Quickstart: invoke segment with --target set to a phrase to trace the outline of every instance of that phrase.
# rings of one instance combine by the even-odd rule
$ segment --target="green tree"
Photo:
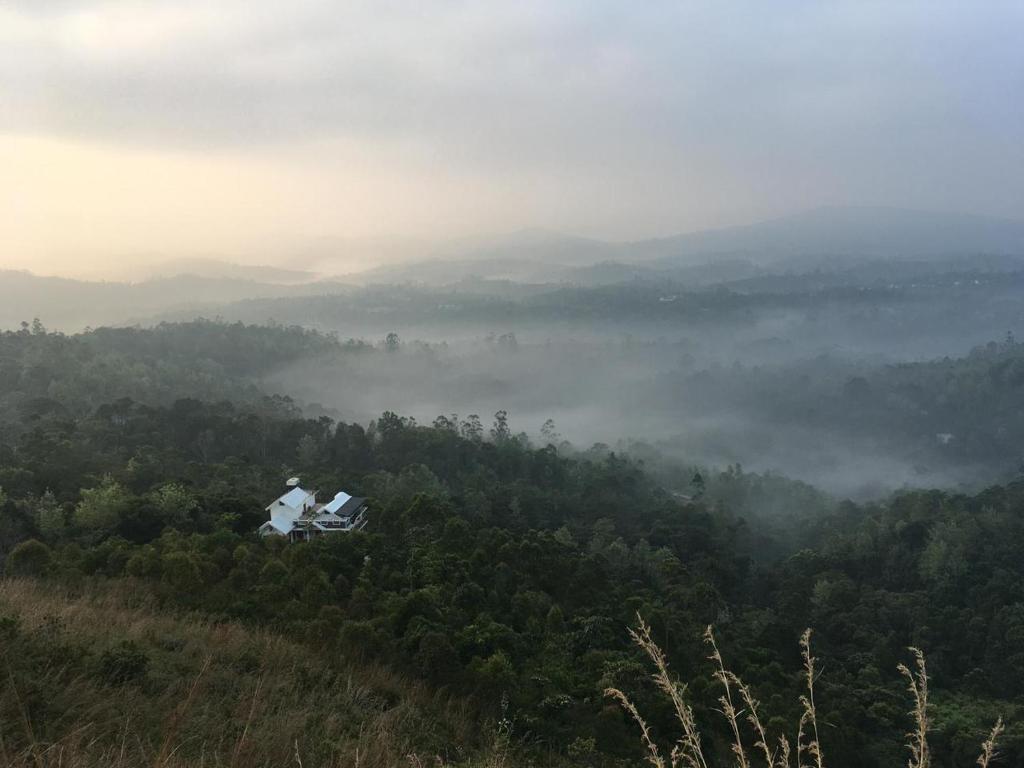
[[[540,432],[542,438],[545,444],[556,444],[560,441],[561,436],[557,430],[554,420],[549,418],[542,424]]]
[[[922,576],[929,581],[940,583],[954,583],[966,574],[968,567],[969,534],[964,525],[951,522],[941,521],[934,526],[930,533],[928,543],[920,556],[919,569]]]
[[[420,640],[414,660],[421,674],[426,677],[442,684],[450,685],[457,680],[461,672],[461,666],[458,653],[448,638],[442,633],[436,631],[426,632]]]
[[[299,440],[296,449],[296,453],[299,464],[303,467],[311,467],[320,463],[322,453],[320,445],[316,438],[308,434],[302,436]]]
[[[48,490],[34,503],[34,511],[36,523],[39,530],[46,538],[51,539],[61,536],[66,530],[67,522],[62,505],[58,502],[52,491]]]
[[[477,443],[481,441],[483,434],[483,424],[478,414],[471,414],[460,424],[460,430],[462,437],[472,442]]]
[[[698,471],[696,471],[693,476],[690,483],[694,498],[698,499],[703,497],[706,489],[706,484],[703,475]]]
[[[515,670],[508,656],[503,651],[498,651],[485,658],[475,657],[470,664],[470,668],[478,684],[490,694],[500,694],[510,689],[515,681]]]
[[[99,487],[82,490],[82,498],[75,510],[74,520],[76,524],[88,530],[97,531],[109,531],[116,527],[127,512],[131,498],[123,487],[108,475],[104,477]]]
[[[182,485],[178,483],[169,483],[162,486],[152,494],[151,499],[163,522],[173,527],[187,523],[200,504],[192,493]]]
[[[508,412],[502,409],[497,411],[494,415],[494,421],[490,433],[492,438],[495,443],[503,444],[508,442],[511,437],[511,433],[508,421]]]
[[[165,582],[180,592],[187,594],[196,592],[202,585],[202,575],[198,566],[194,559],[187,552],[172,552],[163,556],[160,568]]]

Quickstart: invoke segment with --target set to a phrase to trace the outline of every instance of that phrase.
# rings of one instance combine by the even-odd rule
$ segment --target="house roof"
[[[343,507],[352,497],[352,496],[342,491],[337,493],[333,499],[323,506],[322,511],[328,513],[335,513]]]
[[[295,510],[302,510],[305,502],[308,498],[315,495],[314,492],[309,491],[296,487],[287,492],[272,503],[268,509],[281,506],[285,506]]]
[[[334,514],[342,518],[351,517],[357,513],[365,504],[366,499],[362,497],[350,497]]]
[[[281,533],[285,534],[291,531],[295,526],[295,522],[292,518],[287,516],[274,514],[269,521],[269,525]]]
[[[361,497],[354,497],[347,493],[339,491],[331,501],[324,505],[319,511],[322,514],[331,514],[343,518],[353,516],[365,503],[365,498]]]
[[[262,533],[266,533],[273,532],[282,535],[287,535],[290,531],[294,529],[294,521],[289,517],[276,516],[269,520],[263,523],[258,530]]]

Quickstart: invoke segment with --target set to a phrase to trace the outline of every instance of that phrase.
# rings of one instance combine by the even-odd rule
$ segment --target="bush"
[[[49,570],[52,559],[52,553],[49,547],[35,539],[30,539],[18,545],[12,550],[5,563],[5,573],[9,576],[42,576]]]
[[[103,652],[99,658],[98,669],[100,678],[110,685],[123,685],[143,678],[148,668],[149,658],[143,650],[130,641],[123,641],[118,645]]]

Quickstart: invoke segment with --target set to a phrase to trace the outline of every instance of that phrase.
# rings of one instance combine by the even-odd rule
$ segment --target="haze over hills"
[[[294,285],[313,281],[318,277],[317,273],[311,271],[257,264],[241,264],[221,259],[209,257],[184,257],[164,260],[151,264],[127,268],[118,274],[118,282],[140,282],[188,276],[217,280],[245,281],[266,284]]]
[[[125,271],[123,282],[97,282],[5,272],[0,277],[0,323],[7,327],[40,314],[53,327],[72,330],[89,325],[130,323],[170,313],[177,318],[200,312],[217,315],[217,308],[243,300],[335,295],[348,292],[352,285],[415,285],[449,287],[460,292],[518,297],[538,292],[546,285],[606,286],[643,281],[686,288],[727,285],[737,290],[772,290],[772,281],[793,288],[792,275],[829,272],[834,278],[805,278],[803,285],[863,285],[908,279],[916,275],[984,270],[999,272],[1019,271],[1024,258],[1024,223],[1011,220],[874,207],[821,208],[766,222],[628,243],[615,243],[528,229],[503,237],[467,239],[434,246],[428,258],[379,266],[335,279],[285,263],[280,266],[243,265],[209,258],[171,259]]]
[[[1024,257],[1024,222],[983,216],[871,206],[835,206],[817,208],[761,222],[624,242],[607,241],[540,229],[526,229],[506,234],[430,243],[408,239],[354,240],[323,238],[290,244],[280,240],[240,259],[188,256],[147,260],[102,273],[105,280],[140,283],[183,276],[266,285],[294,286],[326,280],[357,284],[379,283],[444,285],[474,278],[509,280],[526,283],[558,283],[605,284],[638,278],[692,280],[696,284],[749,277],[768,266],[793,268],[834,267],[865,260],[937,259],[964,256]],[[267,295],[263,288],[233,291],[228,299]],[[357,263],[370,264],[366,269],[352,270]]]
[[[636,245],[641,250],[661,252],[656,258],[662,263],[673,264],[696,257],[740,254],[761,261],[770,261],[790,258],[840,256],[907,258],[972,254],[1005,254],[1024,255],[1024,222],[969,214],[913,210],[876,206],[828,206],[754,224],[683,234],[661,240],[645,241]]]
[[[830,438],[844,393],[851,378],[879,377],[882,365],[963,356],[976,346],[1024,333],[1024,261],[1020,223],[959,216],[869,208],[826,208],[760,224],[635,243],[615,244],[538,231],[445,246],[452,259],[388,265],[332,281],[298,269],[249,267],[192,258],[169,262],[163,269],[203,272],[129,283],[79,281],[0,272],[0,322],[9,329],[38,316],[48,328],[74,332],[88,326],[190,321],[198,316],[250,323],[306,327],[381,349],[388,334],[398,334],[400,353],[359,359],[358,365],[313,361],[296,376],[289,368],[275,374],[274,387],[333,415],[363,422],[393,408],[427,422],[440,413],[493,413],[504,408],[528,423],[554,418],[571,441],[658,440],[666,452],[717,466],[736,461],[759,470],[780,471],[843,493],[871,493],[927,478],[929,483],[955,485],[993,476],[996,461],[973,450],[953,461],[947,444],[936,445],[936,434],[968,434],[944,415],[893,437],[886,413],[875,429],[839,442]],[[919,397],[898,382],[885,393],[887,407]],[[811,397],[820,404],[810,412],[801,405]]]
[[[911,259],[985,255],[1024,256],[1024,222],[981,216],[870,206],[822,207],[763,222],[628,242],[603,241],[541,230],[525,230],[501,237],[454,242],[437,248],[421,259],[395,264],[387,264],[345,277],[351,282],[419,282],[442,285],[472,276],[540,282],[592,282],[596,266],[612,279],[631,279],[637,276],[658,276],[659,272],[726,262],[736,278],[750,276],[749,265],[821,266],[867,259]]]
[[[132,324],[149,320],[159,313],[173,309],[187,314],[208,313],[216,316],[216,307],[245,299],[342,293],[350,288],[339,283],[327,282],[290,285],[222,277],[203,277],[186,274],[134,283],[86,281],[66,278],[36,276],[25,271],[0,271],[0,328],[13,328],[23,321],[38,317],[54,330],[76,331],[88,326]]]

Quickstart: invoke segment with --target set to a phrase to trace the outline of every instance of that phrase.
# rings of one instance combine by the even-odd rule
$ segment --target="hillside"
[[[671,716],[645,684],[643,658],[625,633],[641,614],[690,688],[712,766],[730,755],[728,726],[714,710],[716,684],[701,636],[708,623],[719,627],[723,652],[772,713],[772,736],[794,718],[801,682],[796,640],[809,625],[826,668],[818,703],[828,764],[838,768],[893,765],[909,721],[896,667],[912,643],[927,650],[933,683],[937,765],[965,764],[998,714],[1012,723],[1001,743],[1009,761],[1024,755],[1021,607],[1024,486],[1016,482],[971,494],[916,490],[867,504],[840,503],[786,478],[682,465],[654,467],[599,445],[586,450],[560,443],[551,426],[539,444],[516,432],[506,413],[438,416],[430,427],[388,411],[367,425],[304,415],[281,397],[249,397],[256,350],[294,347],[319,356],[338,342],[300,331],[200,324],[121,332],[120,361],[93,366],[82,350],[91,340],[36,333],[6,335],[3,359],[19,362],[4,372],[28,392],[59,370],[82,371],[51,392],[48,407],[10,407],[0,439],[0,623],[13,685],[0,692],[0,721],[7,757],[27,763],[56,742],[90,768],[125,748],[136,766],[176,747],[181,764],[274,765],[299,753],[304,766],[346,765],[357,747],[366,764],[392,765],[396,754],[440,755],[450,764],[624,767],[642,759],[632,722],[602,694],[616,686],[649,711],[657,734],[667,733]],[[368,528],[299,544],[254,536],[267,504],[293,474],[319,489],[343,488],[370,500]],[[119,396],[117,371],[151,359],[181,363],[190,348],[209,360],[239,350],[219,371],[218,402],[175,398],[155,377],[139,376],[131,400]],[[979,361],[1015,386],[1014,348],[999,348]],[[109,403],[94,387],[110,371]],[[281,717],[288,726],[255,728]]]
[[[390,768],[415,755],[451,754],[454,743],[474,752],[491,749],[480,724],[469,719],[464,704],[359,658],[326,657],[322,650],[270,632],[231,621],[167,610],[142,583],[97,579],[66,586],[47,585],[33,580],[0,580],[0,635],[5,657],[5,684],[0,690],[0,760],[8,768],[62,765],[78,768],[142,765],[176,768],[201,764],[253,768],[296,764],[327,767],[358,764],[370,768]]]

